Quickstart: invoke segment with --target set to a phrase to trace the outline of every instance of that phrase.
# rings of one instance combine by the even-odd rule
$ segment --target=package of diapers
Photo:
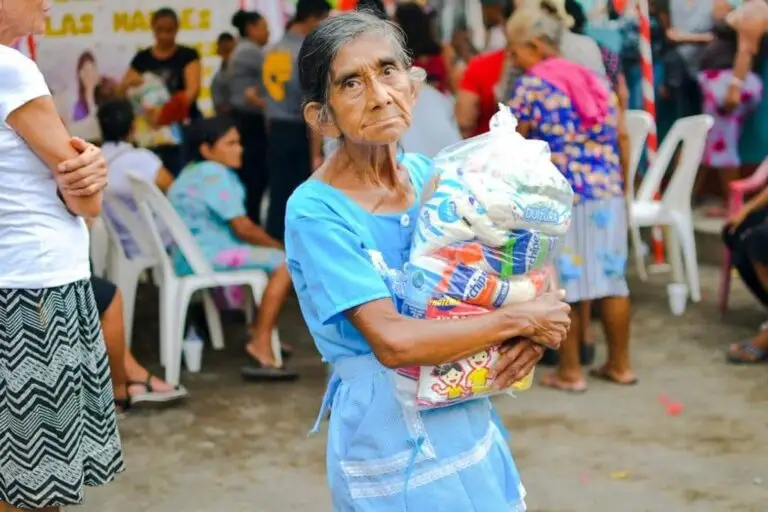
[[[527,140],[516,132],[517,123],[507,107],[502,106],[494,117],[489,132],[445,149],[434,159],[437,179],[430,196],[425,199],[415,228],[410,259],[405,268],[405,291],[404,314],[421,319],[452,321],[529,301],[550,290],[553,262],[557,257],[564,235],[570,227],[573,192],[566,179],[552,163],[547,143]],[[495,390],[487,375],[500,355],[500,347],[493,347],[467,358],[436,366],[401,368],[394,372],[398,396],[407,406],[423,409],[442,407],[497,393],[511,393],[528,389],[532,381],[532,373],[507,389]]]

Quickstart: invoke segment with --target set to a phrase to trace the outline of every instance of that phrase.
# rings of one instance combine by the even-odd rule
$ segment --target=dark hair
[[[200,146],[204,144],[212,146],[232,129],[236,127],[234,120],[228,116],[217,115],[209,118],[199,119],[191,124],[185,133],[185,140],[187,155],[191,161],[196,162],[204,161],[205,159],[200,152]]]
[[[298,22],[302,22],[314,17],[320,18],[328,14],[333,9],[327,0],[297,0],[295,15],[293,21]]]
[[[378,17],[385,20],[388,18],[387,14],[386,9],[382,0],[359,0],[356,7],[356,11],[366,12],[370,14]]]
[[[235,39],[233,35],[228,32],[222,32],[217,38],[217,43],[229,42],[233,42]]]
[[[263,16],[259,13],[255,11],[246,11],[241,9],[234,14],[231,21],[232,25],[237,28],[240,36],[244,38],[247,37],[247,27],[258,22],[263,19]]]
[[[151,22],[153,25],[159,20],[164,18],[168,18],[174,21],[177,26],[179,23],[179,19],[178,15],[175,10],[169,7],[163,7],[154,12],[151,18]]]
[[[107,102],[100,106],[97,113],[97,117],[104,142],[121,142],[126,141],[131,131],[135,118],[133,108],[129,101],[122,99],[115,99]]]
[[[435,366],[433,369],[431,375],[435,377],[442,377],[446,375],[451,371],[457,371],[461,373],[463,372],[463,368],[461,364],[457,362]]]
[[[411,65],[411,60],[404,46],[404,38],[402,30],[396,25],[367,12],[349,11],[330,18],[321,24],[307,36],[299,52],[298,58],[299,70],[299,79],[306,102],[317,102],[325,106],[327,105],[331,68],[334,60],[341,49],[347,44],[365,34],[376,34],[391,40],[397,48],[396,59],[407,70]]]
[[[404,32],[406,45],[413,58],[422,56],[437,55],[441,54],[442,48],[440,44],[434,37],[430,16],[427,13],[421,6],[413,2],[398,4],[395,14],[395,20]]]
[[[587,20],[583,7],[575,0],[565,0],[565,5],[564,3],[566,13],[573,18],[573,25],[570,30],[575,33],[583,35]]]

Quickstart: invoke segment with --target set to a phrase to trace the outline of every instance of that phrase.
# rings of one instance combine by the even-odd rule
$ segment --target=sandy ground
[[[498,407],[513,436],[512,446],[528,492],[529,510],[537,512],[768,511],[768,367],[733,367],[723,363],[723,350],[728,341],[751,335],[766,315],[737,284],[730,314],[722,321],[716,310],[716,268],[701,268],[705,299],[677,319],[667,311],[665,276],[654,277],[650,283],[631,282],[634,299],[633,332],[634,358],[642,382],[630,389],[593,381],[587,395],[574,396],[537,388],[514,399],[498,399]],[[187,404],[174,410],[137,412],[120,422],[128,469],[112,485],[88,491],[83,512],[246,511],[250,512],[331,511],[324,478],[324,433],[307,437],[323,393],[325,373],[292,301],[282,318],[283,336],[297,345],[300,351],[294,365],[303,375],[298,383],[274,385],[244,384],[238,378],[242,332],[228,335],[229,347],[222,353],[207,351],[202,373],[183,377],[192,394]],[[141,359],[153,361],[152,348],[156,343],[156,311],[139,311],[135,344]],[[664,398],[683,407],[681,414],[670,416]],[[152,294],[145,289],[140,303],[152,305]],[[448,505],[429,512],[453,512]]]

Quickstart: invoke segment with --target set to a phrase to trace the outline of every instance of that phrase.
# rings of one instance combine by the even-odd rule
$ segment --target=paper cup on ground
[[[668,286],[668,297],[670,309],[675,316],[679,316],[683,315],[686,309],[688,294],[688,288],[686,284],[680,283],[670,283]]]
[[[200,372],[202,363],[203,347],[203,342],[198,341],[183,342],[183,350],[185,365],[188,371],[194,373]]]

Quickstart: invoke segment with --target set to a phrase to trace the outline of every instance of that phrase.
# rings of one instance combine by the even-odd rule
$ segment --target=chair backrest
[[[129,258],[128,252],[120,236],[120,228],[124,229],[128,234],[139,251],[139,256],[150,257],[155,257],[155,249],[148,229],[140,213],[132,211],[122,198],[107,192],[104,196],[104,212],[103,216],[105,227],[116,250],[120,250],[125,258]]]
[[[691,196],[694,182],[699,169],[706,145],[707,136],[714,122],[712,116],[704,114],[679,119],[675,122],[660,147],[655,160],[650,166],[637,192],[636,199],[640,201],[653,201],[656,194],[659,190],[666,171],[676,155],[678,146],[682,145],[672,176],[663,196],[662,201],[671,209],[685,209],[691,207]]]
[[[629,137],[630,147],[630,159],[629,166],[628,181],[625,185],[628,197],[634,198],[634,184],[642,156],[645,150],[647,138],[654,124],[652,116],[647,112],[640,110],[628,110],[624,116],[624,120]]]
[[[176,273],[175,268],[167,252],[161,234],[162,228],[159,222],[167,229],[177,247],[195,274],[212,274],[213,270],[194,238],[167,198],[155,184],[144,180],[131,174],[129,180],[141,214],[149,228],[153,242],[154,252],[161,262],[164,272]]]

